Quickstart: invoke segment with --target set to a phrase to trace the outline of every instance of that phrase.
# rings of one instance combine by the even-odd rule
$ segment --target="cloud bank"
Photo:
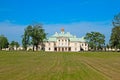
[[[63,28],[65,29],[65,32],[69,32],[78,37],[86,36],[84,35],[88,32],[94,31],[99,32],[105,35],[106,37],[106,43],[108,43],[111,32],[112,26],[110,21],[95,22],[85,21],[83,22],[77,22],[62,24],[44,24],[43,27],[45,30],[47,34],[48,32],[48,37],[56,32],[60,32],[60,29]],[[8,37],[10,43],[12,40],[18,41],[21,45],[21,40],[22,40],[21,36],[23,35],[24,31],[24,30],[27,25],[22,25],[13,23],[9,21],[2,21],[4,22],[0,22],[0,34],[4,34],[7,38]]]
[[[1,34],[7,37],[10,43],[12,40],[18,41],[21,45],[21,36],[22,36],[24,32],[24,27],[25,29],[26,25],[20,25],[12,23],[9,21],[3,21],[5,22],[0,22],[0,36]]]
[[[75,23],[77,22],[66,24],[49,24],[44,26],[46,31],[46,32],[50,33],[50,35],[57,31],[58,32],[60,32],[60,29],[63,28],[64,28],[66,32],[70,32],[75,35],[79,37],[86,36],[84,35],[88,32],[94,31],[99,32],[105,35],[106,37],[106,42],[108,43],[109,42],[109,38],[111,33],[112,25],[109,21],[99,22],[90,22],[86,21],[84,22],[79,22]]]

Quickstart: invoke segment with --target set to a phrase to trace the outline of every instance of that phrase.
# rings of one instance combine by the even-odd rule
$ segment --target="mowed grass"
[[[0,80],[120,80],[120,53],[118,52],[34,52],[16,51],[0,51]]]

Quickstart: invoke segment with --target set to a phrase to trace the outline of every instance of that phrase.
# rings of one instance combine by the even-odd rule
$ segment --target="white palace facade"
[[[45,51],[61,51],[62,53],[62,51],[66,52],[70,51],[74,52],[83,51],[88,51],[88,45],[85,40],[84,37],[80,38],[76,38],[78,37],[72,35],[72,34],[69,33],[71,32],[64,32],[64,28],[63,30],[62,28],[60,33],[57,32],[53,35],[44,41],[44,47]]]

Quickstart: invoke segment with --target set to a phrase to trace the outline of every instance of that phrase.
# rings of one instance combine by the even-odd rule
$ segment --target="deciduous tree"
[[[13,41],[10,43],[10,47],[13,51],[15,46],[16,49],[17,48],[19,47],[19,43],[15,41]]]
[[[114,47],[115,49],[120,48],[120,13],[116,15],[115,14],[113,21],[112,20],[113,26],[112,31],[110,39],[110,43],[111,47]]]
[[[8,48],[9,43],[7,37],[3,36],[5,35],[0,35],[0,49],[4,48]]]
[[[32,31],[32,26],[28,26],[24,31],[24,35],[22,35],[22,44],[25,50],[27,50],[27,48],[30,44],[30,35],[32,34],[30,34]]]
[[[85,37],[85,38],[88,43],[90,48],[95,50],[102,49],[103,45],[104,47],[105,41],[105,36],[102,34],[98,32],[90,32],[92,33],[87,33]]]
[[[33,51],[34,49],[35,46],[37,51],[38,49],[38,45],[42,43],[43,43],[43,41],[46,37],[47,33],[46,35],[44,28],[43,30],[42,25],[38,24],[34,24],[36,25],[31,25],[26,28],[24,34],[22,42],[25,47],[28,47],[26,45],[30,44],[30,42],[33,46]]]

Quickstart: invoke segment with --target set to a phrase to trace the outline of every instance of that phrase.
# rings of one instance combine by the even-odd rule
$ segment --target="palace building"
[[[64,32],[64,29],[62,28],[60,33],[57,32],[53,35],[44,41],[44,44],[45,48],[44,46],[45,51],[62,51],[60,52],[65,51],[63,52],[71,51],[75,52],[82,51],[88,51],[88,45],[85,40],[84,37],[80,38],[78,38],[75,36],[71,34],[69,33],[71,32]]]

